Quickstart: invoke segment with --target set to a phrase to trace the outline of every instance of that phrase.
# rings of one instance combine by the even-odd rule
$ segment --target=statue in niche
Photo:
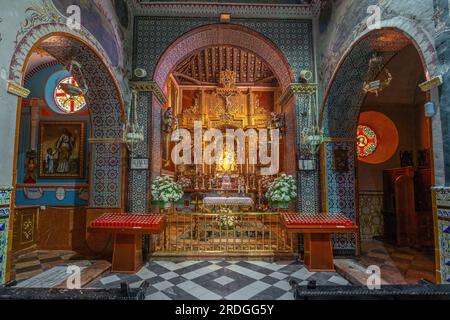
[[[24,183],[36,183],[36,170],[38,167],[36,156],[36,151],[32,150],[26,153],[25,168],[25,174]]]
[[[285,118],[284,113],[278,114],[274,113],[276,112],[271,112],[271,118],[268,122],[268,124],[269,128],[274,129],[278,129],[282,132],[284,131],[285,125]]]
[[[178,128],[178,119],[174,116],[173,111],[173,107],[169,106],[167,110],[163,113],[162,126],[162,131],[165,133],[164,138],[165,142],[165,146],[163,152],[164,166],[167,167],[170,165],[170,159],[169,161],[170,153],[170,148],[171,138],[172,132]]]

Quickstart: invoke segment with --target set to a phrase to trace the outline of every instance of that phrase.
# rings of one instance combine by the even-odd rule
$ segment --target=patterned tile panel
[[[440,253],[441,257],[441,264],[440,268],[441,272],[441,283],[446,284],[450,284],[450,221],[440,220],[438,224]]]
[[[132,170],[129,167],[128,178],[129,210],[132,213],[143,213],[147,212],[147,192],[149,189],[149,175],[148,170]],[[130,157],[137,158],[142,158],[149,159],[149,140],[150,136],[149,134],[151,127],[149,128],[152,103],[151,104],[152,94],[149,92],[139,92],[137,102],[137,111],[138,123],[143,127],[145,140],[141,143],[139,143],[133,151]]]
[[[360,225],[361,237],[362,240],[370,240],[374,237],[383,235],[383,218],[382,214],[383,198],[383,193],[359,193],[359,207],[360,217],[359,221]]]
[[[10,212],[9,208],[4,207],[0,209],[0,285],[4,284],[5,280],[6,265],[8,241],[9,216]]]
[[[144,68],[148,71],[150,76],[153,74],[158,61],[165,49],[184,33],[201,26],[218,22],[216,18],[181,18],[147,17],[140,16],[135,18],[135,41],[134,45],[135,49],[133,61],[134,66]],[[271,40],[285,55],[297,77],[302,69],[314,70],[314,64],[312,38],[312,22],[308,20],[277,20],[273,19],[269,20],[257,19],[233,19],[233,23],[250,28],[262,34]]]
[[[326,202],[328,213],[339,213],[344,215],[356,223],[356,216],[355,171],[354,142],[325,142],[325,160],[326,192],[327,198]],[[334,249],[344,252],[354,251],[356,247],[356,235],[352,234],[341,234],[333,236],[334,242]],[[341,172],[334,170],[334,149],[341,149],[347,151],[347,170]]]

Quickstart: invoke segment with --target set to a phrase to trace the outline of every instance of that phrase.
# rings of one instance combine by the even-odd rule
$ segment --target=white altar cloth
[[[206,205],[233,205],[248,206],[252,206],[254,203],[252,198],[246,197],[205,197],[203,200],[203,204]]]

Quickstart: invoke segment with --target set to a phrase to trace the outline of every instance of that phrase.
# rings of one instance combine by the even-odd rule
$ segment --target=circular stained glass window
[[[373,154],[377,148],[378,144],[377,136],[372,128],[364,125],[359,125],[357,131],[357,153],[358,157],[367,157]]]
[[[54,93],[54,100],[58,108],[65,113],[74,113],[79,111],[83,109],[86,105],[85,99],[83,95],[71,95],[64,91],[62,87],[68,87],[64,85],[70,85],[78,87],[76,80],[71,75],[61,80],[55,88]]]

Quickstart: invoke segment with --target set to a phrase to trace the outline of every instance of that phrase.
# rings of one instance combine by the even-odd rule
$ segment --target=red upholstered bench
[[[106,213],[91,222],[91,228],[104,229],[122,229],[127,230],[131,228],[135,230],[140,229],[147,229],[156,230],[160,228],[164,225],[165,219],[164,215],[142,214],[133,214],[111,213]]]
[[[324,213],[316,214],[288,213],[281,213],[281,219],[288,233],[304,233],[304,261],[307,268],[311,271],[334,271],[333,254],[333,250],[330,235],[334,233],[353,233],[357,232],[358,228],[351,220],[344,216],[339,214],[328,214]]]
[[[112,213],[106,213],[91,221],[88,232],[105,232],[114,234],[114,243],[112,263],[112,271],[116,272],[135,273],[142,265],[142,234],[159,234],[164,230],[166,219],[164,215],[142,214]]]

